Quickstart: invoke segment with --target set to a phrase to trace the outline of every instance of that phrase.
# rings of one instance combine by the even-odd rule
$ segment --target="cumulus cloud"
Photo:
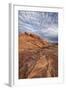
[[[50,42],[56,42],[57,44],[58,40],[58,13],[56,12],[46,12],[32,11],[25,11],[19,10],[18,13],[18,27],[19,31],[18,29],[19,33],[22,32],[26,32],[24,31],[29,32],[35,33],[39,35],[40,35],[40,37],[48,39]]]

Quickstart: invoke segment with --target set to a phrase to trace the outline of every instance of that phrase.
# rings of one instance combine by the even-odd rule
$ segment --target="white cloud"
[[[44,38],[44,37],[51,41],[55,39],[57,40],[58,36],[58,14],[57,13],[49,12],[51,13],[47,12],[38,12],[24,11],[19,11],[18,18],[19,22],[18,20],[19,32],[24,32],[24,31],[36,33],[40,35],[40,36]]]

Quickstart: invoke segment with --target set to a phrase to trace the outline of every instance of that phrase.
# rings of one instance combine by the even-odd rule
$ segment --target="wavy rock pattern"
[[[48,41],[42,39],[38,36],[34,34],[25,32],[26,33],[21,33],[19,36],[19,79],[31,78],[35,78],[50,77],[57,77],[58,75],[58,46],[59,45],[55,44],[48,43]]]

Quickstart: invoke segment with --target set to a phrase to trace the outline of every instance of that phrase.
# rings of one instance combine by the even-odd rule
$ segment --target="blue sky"
[[[18,13],[18,31],[19,33],[24,32],[30,32],[34,33],[38,35],[42,38],[44,38],[48,40],[50,42],[52,42],[57,43],[58,41],[58,13],[56,12],[46,12],[32,11],[25,11],[19,10]]]

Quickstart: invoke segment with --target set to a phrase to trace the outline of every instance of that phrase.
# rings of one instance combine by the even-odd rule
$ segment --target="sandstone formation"
[[[46,40],[41,38],[37,35],[30,33],[24,32],[26,33],[23,33],[19,34],[19,53],[18,51],[19,57],[19,79],[32,78],[42,78],[53,77],[57,77],[58,75],[58,45],[56,44],[52,44],[50,43]]]

